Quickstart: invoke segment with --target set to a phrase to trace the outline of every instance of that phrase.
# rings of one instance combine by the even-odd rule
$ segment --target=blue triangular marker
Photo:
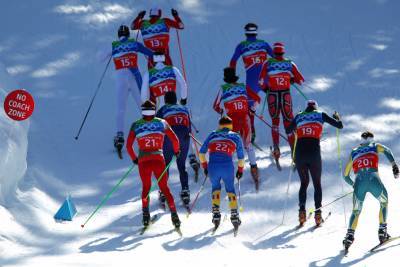
[[[68,196],[60,208],[54,216],[55,221],[56,220],[67,221],[72,221],[72,218],[76,215],[77,211],[75,206],[72,201],[72,197]]]

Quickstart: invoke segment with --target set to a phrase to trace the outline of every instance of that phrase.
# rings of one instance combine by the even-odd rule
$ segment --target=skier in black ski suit
[[[333,113],[333,118],[323,112],[317,110],[318,106],[316,100],[308,100],[306,109],[296,115],[292,122],[286,130],[287,135],[294,131],[296,133],[297,139],[294,150],[294,159],[301,182],[299,193],[299,222],[302,226],[306,220],[306,209],[305,211],[307,188],[310,180],[309,176],[311,176],[314,187],[315,217],[315,222],[317,226],[323,222],[320,209],[322,200],[321,175],[322,169],[322,165],[320,149],[320,141],[323,131],[323,123],[325,122],[339,129],[344,128],[337,112]]]

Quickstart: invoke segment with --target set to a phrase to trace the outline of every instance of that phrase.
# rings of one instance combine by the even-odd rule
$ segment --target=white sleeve
[[[143,76],[142,80],[141,95],[141,99],[142,103],[149,99],[149,74],[147,70]]]
[[[187,99],[188,91],[187,84],[182,75],[180,71],[175,67],[173,67],[174,72],[178,83],[180,87],[180,95],[181,99]]]

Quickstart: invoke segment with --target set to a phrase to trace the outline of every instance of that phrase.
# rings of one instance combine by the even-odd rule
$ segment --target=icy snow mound
[[[27,121],[21,122],[14,121],[9,118],[4,111],[3,107],[1,107],[2,111],[0,113],[0,193],[0,205],[4,205],[14,196],[17,185],[20,180],[24,175],[27,168],[27,155],[28,141],[27,136],[29,127],[29,123]],[[1,106],[4,103],[4,99],[9,91],[19,88],[15,81],[10,77],[3,64],[0,63],[0,92]]]

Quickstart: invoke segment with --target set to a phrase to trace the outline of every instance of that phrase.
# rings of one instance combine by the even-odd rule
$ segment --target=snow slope
[[[323,210],[326,215],[330,210],[333,214],[322,228],[313,230],[311,221],[302,230],[296,230],[298,177],[294,173],[290,187],[284,226],[274,229],[282,221],[289,171],[289,155],[284,155],[282,172],[277,172],[268,155],[258,154],[262,178],[261,191],[255,195],[248,171],[242,181],[243,223],[238,237],[233,237],[229,220],[225,221],[215,236],[210,236],[210,186],[208,182],[194,213],[187,219],[180,208],[184,238],[180,239],[172,230],[169,215],[165,214],[145,236],[136,235],[141,223],[140,184],[137,169],[82,231],[79,226],[129,167],[130,159],[118,160],[112,151],[115,99],[112,71],[108,72],[79,141],[73,138],[105,65],[98,64],[95,53],[111,42],[120,23],[129,23],[138,11],[159,4],[167,15],[171,6],[180,9],[186,28],[181,36],[190,90],[189,100],[201,140],[216,126],[217,115],[211,111],[212,102],[222,78],[222,69],[227,65],[237,43],[243,39],[242,25],[252,20],[260,25],[260,37],[270,42],[284,41],[290,58],[295,60],[307,80],[304,92],[311,98],[315,98],[326,112],[337,110],[343,115],[345,129],[341,132],[342,160],[346,159],[351,148],[357,144],[359,134],[366,129],[374,130],[377,139],[392,148],[395,155],[400,155],[400,145],[396,142],[400,128],[398,81],[400,71],[398,1],[391,0],[317,1],[249,1],[231,0],[121,1],[69,0],[57,1],[44,0],[34,2],[13,1],[2,5],[0,59],[21,86],[31,91],[36,99],[36,108],[29,134],[28,168],[15,200],[1,210],[0,231],[0,266],[129,266],[139,264],[187,266],[240,266],[244,264],[280,266],[379,266],[396,266],[392,259],[400,253],[397,241],[375,254],[365,254],[367,250],[377,243],[378,203],[368,196],[356,231],[356,241],[348,257],[342,258],[340,254],[341,245],[351,208],[351,198],[345,198],[346,215],[340,201]],[[324,162],[323,176],[324,204],[352,188],[342,184],[339,172],[335,131],[327,125],[322,145]],[[391,169],[385,159],[379,172],[389,192],[389,232],[398,236],[400,229],[396,223],[400,218],[400,212],[396,205],[400,200],[399,182],[392,178]],[[68,194],[72,195],[79,213],[72,223],[56,224],[51,218]],[[270,131],[257,122],[258,141],[266,150],[270,144]],[[178,195],[180,187],[175,166],[170,181],[174,195]],[[180,67],[175,35],[172,31],[172,60]],[[293,90],[295,111],[304,107],[304,99]],[[139,115],[132,102],[132,110],[127,119],[129,123]],[[152,193],[153,210],[156,210],[156,193]],[[192,196],[201,185],[192,183]],[[311,201],[313,191],[311,186],[308,194]],[[245,72],[239,67],[242,80]],[[226,200],[222,205],[227,213]]]
[[[12,121],[6,114],[3,109],[0,115],[0,136],[3,141],[0,145],[0,204],[6,206],[8,202],[12,202],[18,182],[24,176],[27,166],[26,160],[27,154],[27,136],[29,125],[28,121],[19,122]],[[1,103],[3,103],[8,92],[19,88],[15,82],[5,69],[4,65],[0,64],[0,93]]]

